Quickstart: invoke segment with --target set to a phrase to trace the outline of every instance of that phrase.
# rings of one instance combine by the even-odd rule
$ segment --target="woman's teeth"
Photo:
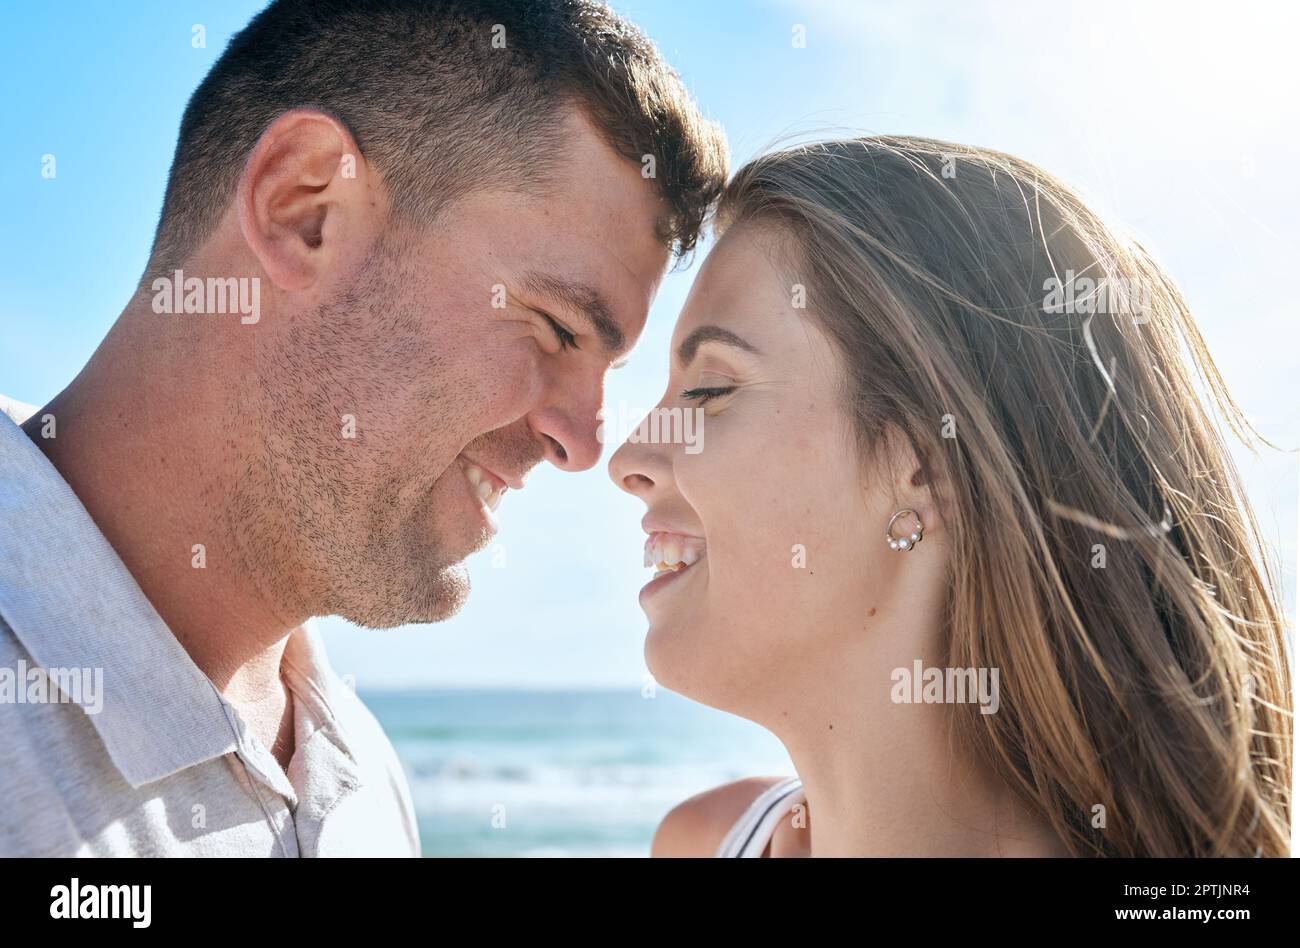
[[[657,572],[683,569],[695,563],[705,554],[705,544],[702,539],[675,534],[655,533],[648,537],[644,550],[644,566],[654,567]]]
[[[461,465],[468,480],[478,494],[481,501],[492,511],[496,511],[507,488],[503,487],[496,487],[494,479],[476,465],[462,460]]]

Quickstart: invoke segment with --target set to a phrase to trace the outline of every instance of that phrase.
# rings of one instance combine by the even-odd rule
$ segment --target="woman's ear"
[[[275,286],[287,291],[308,290],[326,273],[355,253],[357,243],[368,243],[378,231],[376,204],[369,193],[375,185],[350,131],[334,117],[312,109],[294,109],[279,116],[264,132],[246,162],[237,189],[236,197],[239,225],[245,242]]]
[[[950,509],[951,494],[945,473],[936,465],[934,455],[926,454],[919,462],[912,476],[912,482],[918,489],[926,491],[928,495],[929,518],[926,522],[933,525],[934,530],[941,529],[946,523]]]
[[[933,454],[923,446],[916,445],[904,433],[896,432],[890,435],[890,452],[894,476],[893,493],[898,509],[911,508],[919,515],[927,532],[940,529],[946,520],[950,495],[944,471]]]

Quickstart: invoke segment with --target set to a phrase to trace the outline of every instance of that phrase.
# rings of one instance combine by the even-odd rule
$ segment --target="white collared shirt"
[[[63,478],[14,422],[0,414],[0,856],[419,856],[421,847],[408,783],[391,743],[370,711],[329,666],[318,631],[309,622],[289,636],[281,668],[292,696],[296,747],[287,773],[179,644]]]

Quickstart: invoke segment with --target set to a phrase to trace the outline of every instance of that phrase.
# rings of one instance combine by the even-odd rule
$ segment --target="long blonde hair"
[[[751,222],[773,226],[790,244],[789,275],[806,286],[808,310],[837,346],[847,367],[847,398],[866,462],[890,433],[900,433],[933,468],[953,554],[947,613],[950,666],[1000,668],[1001,710],[986,716],[970,705],[955,705],[954,737],[992,766],[1076,854],[1127,856],[1279,856],[1289,849],[1292,711],[1283,622],[1271,570],[1235,468],[1206,404],[1213,404],[1239,438],[1257,438],[1225,387],[1179,291],[1140,245],[1113,232],[1071,189],[1027,162],[985,149],[915,138],[873,137],[797,147],[759,158],[734,175],[718,211],[720,230]]]

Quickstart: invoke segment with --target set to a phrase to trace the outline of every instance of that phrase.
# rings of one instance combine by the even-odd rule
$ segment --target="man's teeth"
[[[478,466],[467,462],[461,462],[466,477],[477,492],[481,501],[492,511],[497,511],[506,488],[495,488],[493,479]]]
[[[655,533],[648,537],[644,550],[644,566],[655,568],[657,572],[683,569],[695,563],[704,555],[705,545],[701,539],[674,534]]]

